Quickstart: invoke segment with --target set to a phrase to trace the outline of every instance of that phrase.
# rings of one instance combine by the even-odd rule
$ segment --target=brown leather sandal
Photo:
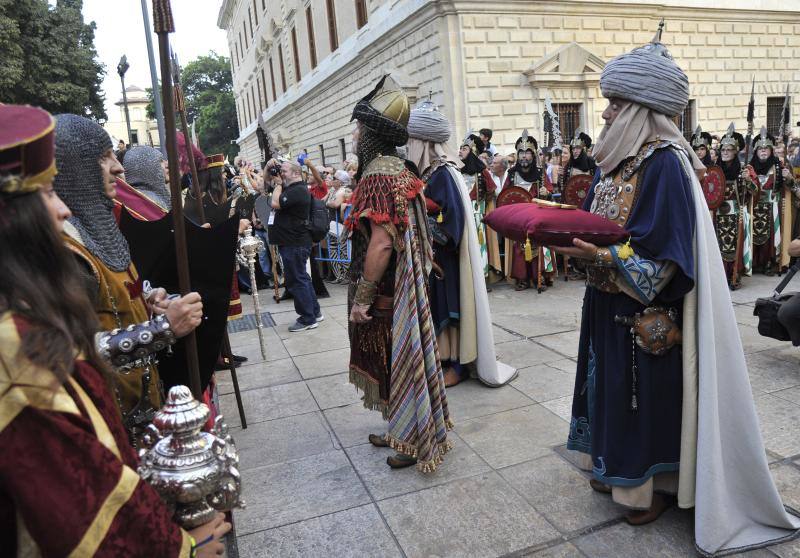
[[[417,459],[404,454],[398,453],[395,455],[387,458],[387,463],[391,468],[395,469],[399,469],[404,468],[415,465],[417,463]]]
[[[593,478],[589,480],[590,487],[597,492],[607,494],[611,494],[612,490],[610,486],[605,484],[600,481]]]
[[[388,443],[382,435],[369,434],[368,439],[371,444],[376,447],[389,447]]]
[[[665,511],[671,507],[671,500],[662,494],[654,493],[651,507],[647,510],[638,510],[629,512],[625,517],[626,522],[633,526],[641,526],[652,522],[659,518]]]

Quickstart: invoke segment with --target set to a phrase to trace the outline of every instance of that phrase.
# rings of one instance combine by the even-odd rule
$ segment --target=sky
[[[95,34],[95,45],[99,60],[107,67],[103,87],[105,98],[105,107],[110,120],[117,120],[118,110],[114,103],[121,98],[121,83],[116,68],[122,55],[126,55],[130,67],[125,76],[126,86],[136,85],[144,89],[151,86],[148,58],[140,0],[84,0],[83,14],[85,22],[95,21],[97,28]],[[226,32],[216,26],[221,0],[171,0],[176,31],[170,35],[170,43],[182,65],[212,50],[229,57]],[[145,0],[150,20],[150,27],[157,71],[159,67],[157,36],[152,32],[152,0]]]

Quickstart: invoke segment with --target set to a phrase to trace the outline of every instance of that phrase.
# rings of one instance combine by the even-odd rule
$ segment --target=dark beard
[[[757,175],[767,175],[771,169],[778,163],[778,159],[773,155],[769,156],[766,160],[762,162],[757,155],[754,155],[750,163]]]

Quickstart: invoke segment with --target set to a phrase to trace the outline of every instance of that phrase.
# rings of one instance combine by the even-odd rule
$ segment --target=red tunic
[[[127,439],[115,403],[101,374],[87,362],[75,359],[71,376],[60,386],[51,371],[36,366],[20,354],[20,338],[30,326],[24,319],[8,312],[0,315],[0,356],[5,366],[0,367],[0,442],[4,455],[0,462],[0,546],[4,555],[170,557],[190,555],[191,543],[190,536],[172,521],[170,511],[158,494],[136,474],[138,460]]]

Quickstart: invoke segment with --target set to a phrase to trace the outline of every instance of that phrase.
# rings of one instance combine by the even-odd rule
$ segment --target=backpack
[[[307,223],[307,227],[310,233],[313,243],[317,243],[324,239],[328,232],[330,220],[327,207],[324,201],[311,196],[311,202],[309,208],[309,217]]]

